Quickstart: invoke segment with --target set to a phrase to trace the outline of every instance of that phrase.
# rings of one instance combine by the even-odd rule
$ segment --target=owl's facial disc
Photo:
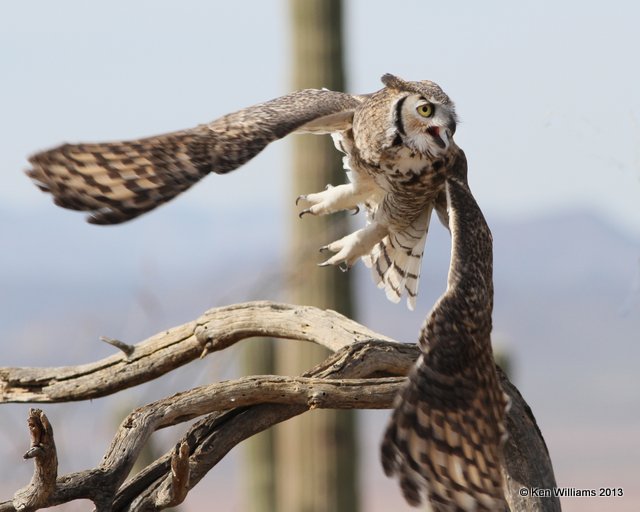
[[[455,130],[455,118],[450,106],[438,102],[434,99],[420,94],[412,94],[401,99],[396,106],[396,127],[403,136],[406,144],[422,153],[436,155],[447,151],[452,143],[452,137]]]

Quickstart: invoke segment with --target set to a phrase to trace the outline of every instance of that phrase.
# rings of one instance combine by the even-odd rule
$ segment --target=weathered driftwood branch
[[[356,341],[367,339],[393,340],[375,332],[335,312],[308,307],[259,301],[212,309],[196,320],[157,334],[133,346],[133,351],[126,355],[119,353],[96,362],[77,366],[50,368],[0,368],[0,403],[18,402],[29,403],[61,402],[91,399],[108,395],[156,378],[210,352],[221,350],[243,339],[258,336],[267,336],[313,342],[324,346],[334,351]]]
[[[211,310],[194,322],[166,331],[136,345],[131,355],[120,354],[92,364],[60,369],[0,369],[3,401],[36,401],[45,402],[86,399],[107,394],[151,379],[211,351],[223,349],[244,338],[264,335],[317,342],[336,350],[329,358],[300,377],[256,376],[195,388],[149,404],[134,411],[122,422],[100,465],[95,468],[55,478],[57,463],[52,430],[44,414],[37,410],[30,413],[31,451],[36,458],[36,469],[31,484],[8,501],[0,504],[0,511],[32,510],[80,499],[92,499],[98,511],[141,510],[159,510],[182,502],[191,488],[239,442],[273,425],[313,408],[389,408],[406,374],[418,355],[417,347],[391,341],[333,312],[304,307],[258,302]],[[528,407],[515,388],[502,374],[503,385],[513,403],[509,419],[510,440],[504,456],[511,510],[560,510],[552,499],[523,501],[517,494],[521,486],[554,487],[553,475],[544,443]],[[199,417],[205,416],[193,425],[172,450],[125,482],[127,476],[149,436],[156,430]]]
[[[45,414],[39,409],[29,409],[28,425],[31,441],[29,450],[23,455],[24,459],[34,459],[34,472],[31,482],[24,488],[17,491],[12,499],[12,506],[17,510],[33,510],[47,506],[48,500],[55,489],[57,476],[58,465],[57,454],[53,434],[53,430]]]

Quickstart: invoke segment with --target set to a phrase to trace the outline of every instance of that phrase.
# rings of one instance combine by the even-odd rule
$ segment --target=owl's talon
[[[351,215],[353,216],[357,215],[360,211],[360,207],[358,206],[357,206],[351,210]]]
[[[327,245],[325,246],[323,246],[319,248],[319,252],[324,252],[329,251],[329,246]]]
[[[348,262],[344,260],[339,263],[336,259],[335,261],[335,256],[317,265],[320,267],[335,266],[341,270],[342,272],[346,272],[350,270],[351,266]]]
[[[307,206],[313,215],[325,215],[341,211],[354,211],[354,215],[360,211],[358,204],[364,201],[367,195],[367,191],[356,191],[352,183],[335,186],[328,184],[323,192],[314,193],[299,195],[296,200],[296,205]]]
[[[305,209],[299,213],[299,218],[301,218],[306,214],[310,214],[312,213],[310,209]]]

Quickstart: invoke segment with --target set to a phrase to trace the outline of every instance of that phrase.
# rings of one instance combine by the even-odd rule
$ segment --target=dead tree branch
[[[417,347],[391,341],[334,312],[265,302],[257,302],[211,310],[195,321],[159,334],[136,345],[131,355],[119,354],[95,363],[61,369],[0,369],[3,402],[34,401],[45,402],[79,400],[101,396],[150,380],[204,354],[225,348],[243,339],[254,336],[268,336],[317,342],[335,351],[329,358],[300,377],[254,376],[207,385],[182,392],[134,410],[120,425],[100,464],[95,468],[56,477],[57,461],[51,426],[42,411],[32,410],[29,422],[36,467],[31,484],[0,505],[0,511],[30,511],[79,499],[91,499],[98,511],[158,510],[179,504],[210,469],[241,441],[280,422],[314,408],[370,409],[391,407],[394,397],[419,353]],[[553,475],[544,443],[529,409],[515,388],[502,374],[503,384],[513,403],[509,419],[510,441],[506,449],[505,471],[512,510],[533,510],[533,501],[515,503],[520,486],[553,487]],[[174,448],[125,482],[148,437],[156,430],[201,417],[176,444]],[[549,498],[535,510],[558,510]]]
[[[392,340],[365,327],[333,311],[327,311],[309,307],[258,301],[217,308],[208,311],[196,320],[159,333],[133,346],[133,350],[127,354],[119,353],[96,362],[78,366],[47,368],[0,368],[0,403],[46,403],[85,400],[101,397],[154,379],[211,352],[224,349],[244,339],[257,336],[266,336],[312,342],[322,345],[334,351],[356,341],[370,339]]]
[[[46,506],[51,495],[55,490],[58,466],[57,454],[53,434],[53,430],[45,414],[39,409],[29,409],[28,426],[31,439],[30,449],[23,455],[24,459],[34,459],[34,473],[31,481],[28,486],[15,492],[11,505],[17,510],[34,510]]]

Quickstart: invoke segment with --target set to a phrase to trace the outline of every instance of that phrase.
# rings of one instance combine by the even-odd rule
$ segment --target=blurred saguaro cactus
[[[279,426],[277,430],[276,461],[277,511],[282,512],[353,512],[358,510],[355,423],[355,413],[349,411],[323,410],[315,411]],[[342,9],[341,0],[290,0],[292,64],[292,89],[325,87],[334,90],[345,90],[343,63]],[[347,234],[347,217],[343,214],[320,217],[307,216],[301,220],[292,212],[289,266],[300,279],[293,279],[289,297],[292,302],[335,310],[349,317],[354,317],[350,275],[335,268],[318,268],[317,248]],[[292,197],[321,190],[329,183],[336,184],[346,180],[340,158],[329,137],[299,136],[294,139],[292,161]],[[278,373],[296,375],[327,357],[327,350],[314,344],[278,344],[277,357]]]

